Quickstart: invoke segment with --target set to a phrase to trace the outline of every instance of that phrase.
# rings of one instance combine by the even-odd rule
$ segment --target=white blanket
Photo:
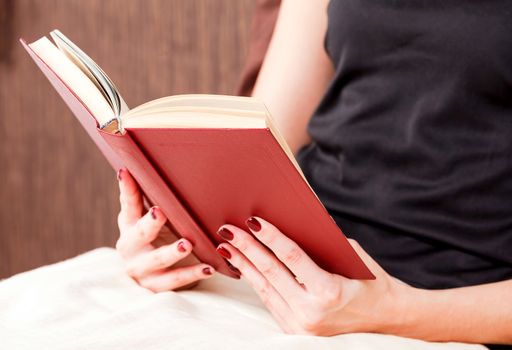
[[[483,346],[452,343],[431,343],[392,336],[369,334],[352,334],[329,337],[300,336],[283,334],[257,297],[244,282],[230,279],[219,275],[203,283],[193,290],[155,294],[140,287],[124,273],[122,263],[114,249],[100,248],[66,261],[22,273],[0,282],[0,349],[225,349],[294,349],[351,349],[463,350],[487,349]]]

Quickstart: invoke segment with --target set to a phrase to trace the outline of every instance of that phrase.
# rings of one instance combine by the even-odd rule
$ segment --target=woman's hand
[[[250,283],[284,330],[289,333],[324,335],[358,332],[384,333],[432,341],[452,341],[472,343],[512,344],[512,303],[508,302],[512,289],[512,280],[441,290],[428,290],[411,287],[388,275],[354,240],[349,240],[352,246],[374,274],[375,280],[352,280],[327,272],[318,266],[292,241],[271,224],[261,218],[252,217],[245,221],[251,233],[232,225],[223,225],[217,233],[230,243],[221,243],[217,249],[220,254],[240,270],[242,275]]]
[[[121,209],[118,218],[118,224],[120,231],[120,236],[116,244],[116,248],[124,260],[128,274],[142,286],[156,292],[186,288],[196,285],[198,281],[213,276],[214,268],[206,264],[201,264],[190,254],[193,249],[192,243],[185,239],[179,239],[164,225],[167,219],[158,207],[153,207],[143,216],[143,202],[141,193],[135,181],[126,169],[121,169],[118,173]]]
[[[253,217],[246,221],[251,233],[232,225],[223,225],[217,233],[228,242],[220,244],[217,249],[220,254],[241,271],[242,276],[250,283],[285,332],[290,333],[318,335],[332,335],[350,332],[392,332],[391,327],[398,326],[401,321],[403,309],[401,299],[411,288],[387,274],[355,241],[349,240],[354,249],[376,276],[376,280],[353,280],[325,271],[315,264],[308,255],[270,223],[260,218]]]

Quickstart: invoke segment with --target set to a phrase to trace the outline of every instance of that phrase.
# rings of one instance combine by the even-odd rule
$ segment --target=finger
[[[142,215],[143,205],[142,196],[139,187],[127,169],[123,168],[118,171],[117,175],[119,182],[120,195],[119,198],[121,206],[121,210],[118,217],[118,223],[121,230],[135,223]]]
[[[220,236],[228,241],[242,253],[261,273],[286,300],[297,297],[298,295],[302,296],[305,292],[293,275],[290,272],[272,253],[251,235],[245,231],[233,225],[223,225],[218,232]]]
[[[325,283],[329,283],[331,278],[331,274],[320,268],[297,244],[282,233],[274,226],[268,222],[258,217],[251,217],[246,222],[247,226],[257,239],[270,249],[281,262],[296,276],[298,280],[305,284],[307,290],[316,290],[321,287]]]
[[[206,264],[197,264],[197,265],[173,269],[154,273],[138,280],[140,285],[155,292],[174,290],[197,281],[209,278],[212,276],[215,271],[214,268]]]
[[[138,279],[173,265],[190,254],[193,248],[192,244],[187,239],[181,239],[172,244],[160,247],[156,249],[143,253],[132,259],[127,264],[127,271],[129,275]]]
[[[283,297],[265,277],[254,265],[254,264],[237,249],[229,244],[223,243],[218,246],[217,251],[241,272],[241,276],[245,279],[258,295],[263,303],[271,313],[283,330],[287,333],[294,333],[301,329],[298,324],[294,319],[292,310],[287,302]]]
[[[152,207],[147,213],[134,224],[122,233],[116,246],[119,251],[126,256],[128,256],[137,252],[150,243],[158,236],[160,230],[167,220],[165,216],[158,207]]]

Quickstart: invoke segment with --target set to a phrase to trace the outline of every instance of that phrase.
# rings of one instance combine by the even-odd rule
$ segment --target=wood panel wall
[[[31,42],[57,27],[90,55],[112,77],[130,107],[155,98],[180,93],[212,93],[233,94],[246,52],[253,1],[249,0],[0,0],[0,278],[45,264],[58,261],[99,246],[112,246],[117,238],[116,216],[119,209],[117,184],[114,173],[53,89],[17,42],[20,36]]]

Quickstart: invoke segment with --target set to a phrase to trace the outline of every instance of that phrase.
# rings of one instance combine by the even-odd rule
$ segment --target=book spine
[[[194,247],[194,253],[199,260],[212,266],[219,272],[229,276],[235,276],[228,266],[224,259],[219,256],[216,251],[215,246],[189,213],[168,185],[162,178],[128,133],[120,134],[112,134],[98,128],[97,131],[105,141],[114,150],[135,179],[149,202],[158,205],[164,214],[169,218],[172,226],[179,235],[191,241]]]
[[[80,99],[45,62],[28,46],[24,40],[20,39],[21,44],[68,106],[88,134],[104,155],[115,170],[126,167],[136,179],[149,202],[159,205],[164,214],[172,221],[172,225],[178,234],[190,240],[194,245],[194,253],[198,259],[213,266],[216,270],[226,275],[234,277],[234,273],[229,269],[226,263],[216,252],[213,244],[197,224],[164,181],[128,134],[115,133],[117,125],[113,124],[112,129],[104,130],[99,129],[96,120],[90,111]]]

